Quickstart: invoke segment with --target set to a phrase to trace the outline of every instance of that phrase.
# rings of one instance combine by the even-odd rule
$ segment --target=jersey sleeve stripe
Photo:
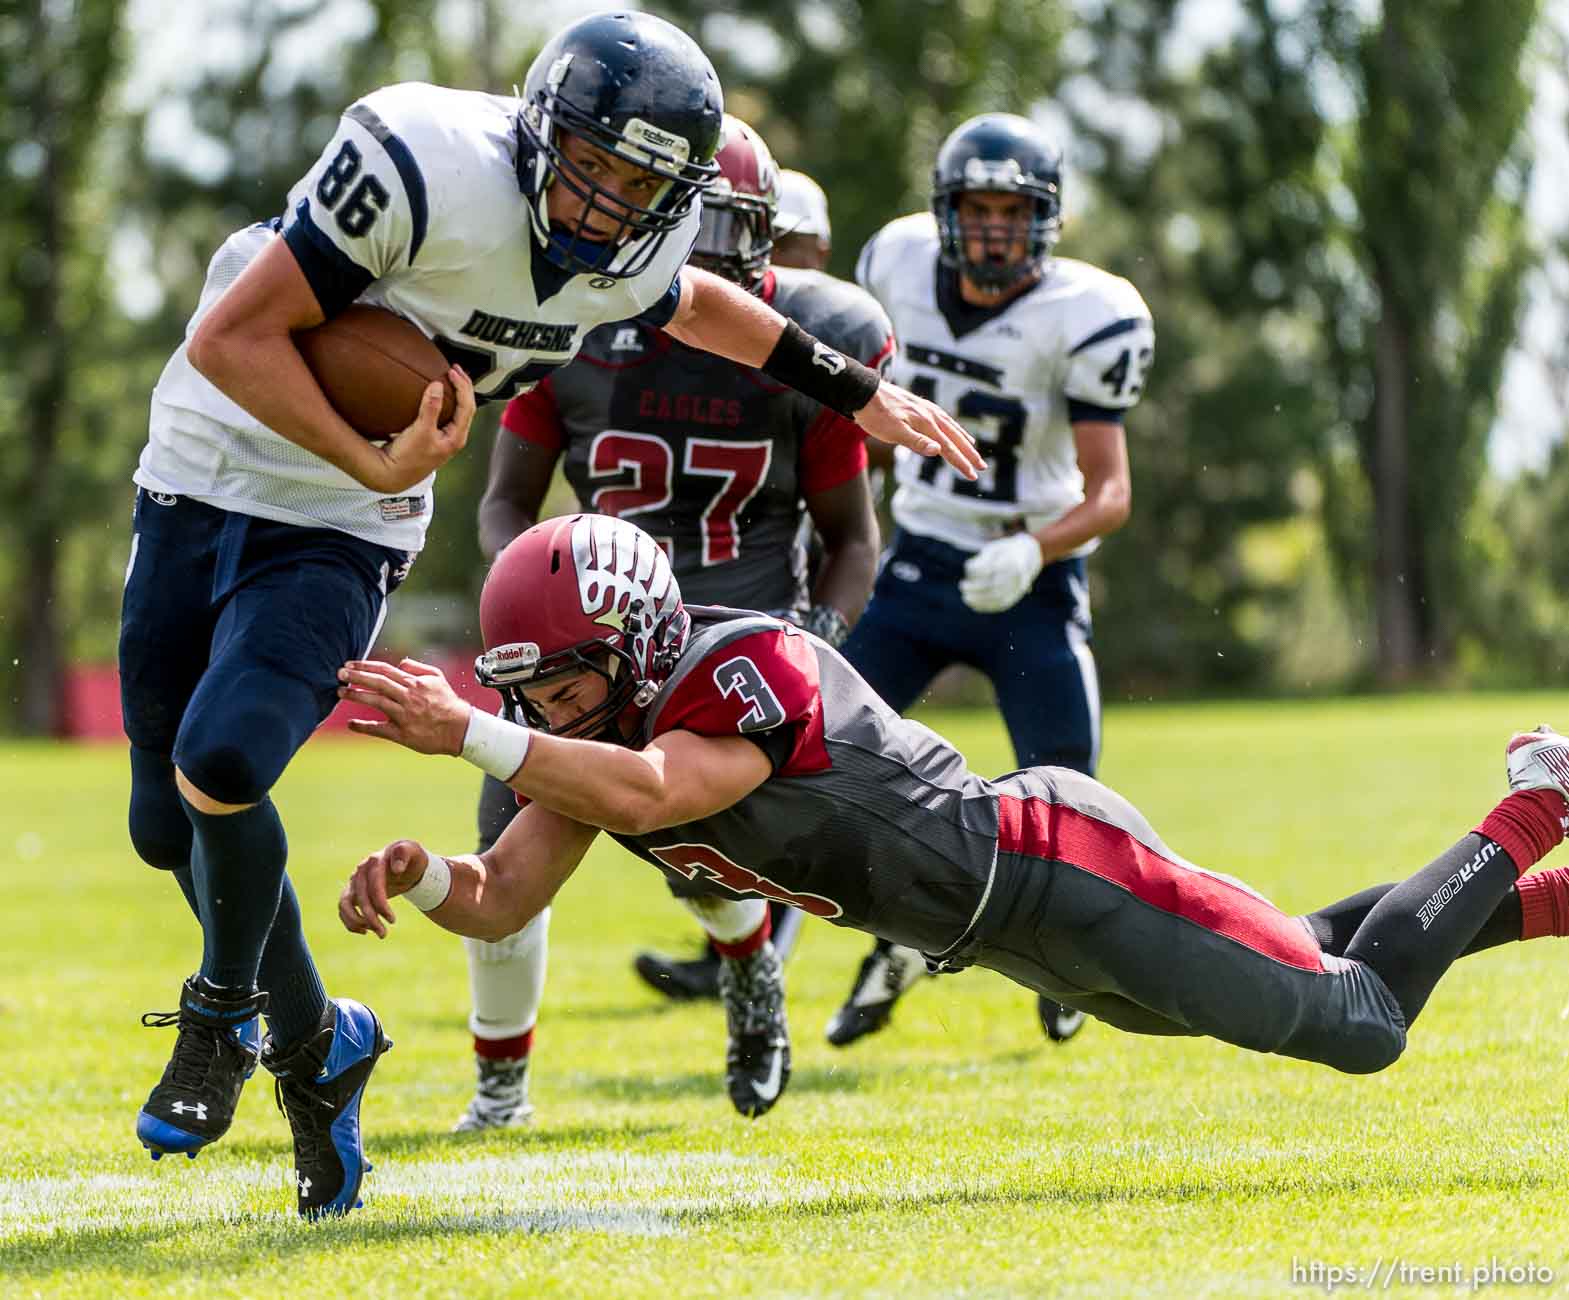
[[[679,276],[670,286],[662,298],[633,319],[641,323],[657,328],[663,328],[674,316],[680,304],[681,292],[681,282]]]
[[[1129,317],[1114,322],[1101,328],[1070,349],[1067,355],[1071,356],[1105,340],[1131,332],[1148,323],[1148,317]]]
[[[1119,424],[1124,422],[1125,410],[1121,408],[1110,408],[1071,397],[1067,397],[1067,414],[1069,422],[1091,421]]]
[[[375,278],[371,273],[347,256],[314,222],[309,212],[309,200],[302,198],[296,208],[293,220],[283,232],[283,237],[305,276],[325,316],[331,319],[359,297]]]
[[[502,427],[519,438],[548,450],[559,451],[565,443],[566,435],[551,382],[547,377],[532,391],[511,399],[505,408],[501,420]]]
[[[824,408],[802,437],[798,475],[801,492],[808,497],[841,486],[866,469],[867,463],[863,429],[834,411]]]
[[[427,194],[422,172],[405,142],[365,103],[356,103],[348,109],[345,115],[368,131],[382,146],[398,172],[409,203],[412,233],[409,248],[408,263],[412,266],[426,236],[428,224],[428,207]]]
[[[896,340],[894,334],[889,334],[877,354],[865,363],[868,367],[881,373],[886,373],[886,367],[894,353],[896,346]]]

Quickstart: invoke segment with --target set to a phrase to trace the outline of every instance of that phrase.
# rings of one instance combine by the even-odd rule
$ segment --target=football
[[[356,303],[319,326],[293,334],[294,342],[331,404],[347,422],[368,439],[385,439],[400,433],[415,420],[424,389],[432,380],[441,379],[450,365],[440,351],[413,323],[387,309]],[[444,380],[445,393],[439,422],[444,424],[451,420],[456,400],[452,385]]]

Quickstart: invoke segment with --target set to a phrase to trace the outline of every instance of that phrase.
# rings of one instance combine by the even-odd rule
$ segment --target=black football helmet
[[[970,119],[951,132],[939,149],[933,173],[932,209],[938,225],[942,262],[959,270],[978,285],[1001,291],[1040,270],[1059,238],[1061,223],[1061,153],[1032,121],[1014,114],[990,113]],[[969,192],[1017,193],[1029,196],[1033,207],[1026,259],[1004,263],[992,260],[972,261],[966,256],[958,215],[958,198]]]
[[[773,227],[779,204],[779,170],[766,144],[753,128],[726,113],[720,147],[714,159],[720,170],[719,178],[703,193],[700,231],[690,259],[694,265],[724,277],[754,293],[761,291],[769,267],[774,242]]]
[[[718,145],[723,113],[722,92],[711,62],[692,39],[668,22],[641,11],[590,15],[559,32],[536,57],[524,82],[518,121],[518,181],[529,206],[534,233],[552,262],[568,271],[618,279],[632,277],[648,267],[668,234],[678,227],[703,189],[719,174],[713,158]],[[577,135],[607,152],[639,164],[665,181],[654,202],[644,208],[612,196],[564,156],[562,133]],[[561,184],[589,204],[574,228],[552,227],[545,204],[550,185]],[[589,209],[614,226],[608,240],[584,233]]]

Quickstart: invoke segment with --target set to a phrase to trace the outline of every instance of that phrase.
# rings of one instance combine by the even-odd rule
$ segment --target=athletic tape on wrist
[[[528,729],[478,708],[472,708],[461,752],[462,758],[504,783],[515,775],[525,759],[532,736]]]
[[[444,903],[449,895],[451,887],[451,873],[449,863],[442,856],[430,853],[425,871],[419,882],[405,893],[404,897],[418,909],[427,913],[432,911]]]
[[[793,321],[788,321],[770,356],[761,368],[763,372],[850,419],[871,400],[882,380],[878,372],[822,343]]]

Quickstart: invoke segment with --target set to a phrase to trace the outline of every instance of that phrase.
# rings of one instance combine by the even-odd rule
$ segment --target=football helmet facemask
[[[596,14],[568,26],[546,45],[531,65],[524,84],[517,121],[519,186],[527,201],[533,233],[549,260],[566,271],[618,279],[634,277],[649,266],[666,237],[679,226],[702,190],[719,174],[712,158],[718,145],[723,109],[719,80],[708,58],[690,37],[662,19],[638,11]],[[563,136],[570,134],[647,169],[663,181],[653,201],[643,207],[611,194],[566,156]],[[549,186],[561,185],[588,205],[574,225],[552,225],[546,206]],[[607,238],[588,234],[586,221],[592,212],[611,228]]]
[[[773,250],[773,229],[780,199],[779,170],[766,144],[749,125],[726,113],[719,150],[714,158],[720,173],[718,178],[702,195],[702,224],[690,259],[693,264],[721,276],[755,293],[761,290]]]
[[[544,733],[622,742],[673,670],[686,643],[691,624],[669,561],[655,539],[632,523],[609,516],[581,514],[547,521],[524,531],[497,556],[480,597],[481,629],[486,650],[474,662],[478,682],[500,692],[515,718]],[[606,699],[571,721],[553,729],[523,690],[583,672],[595,672],[608,683]]]
[[[932,209],[938,225],[942,261],[985,289],[1004,290],[1039,272],[1057,242],[1061,226],[1061,153],[1034,123],[1016,114],[993,113],[971,118],[951,132],[939,150],[933,172]],[[1032,201],[1025,258],[1003,262],[987,258],[975,262],[967,256],[958,203],[964,193],[1021,193]]]

